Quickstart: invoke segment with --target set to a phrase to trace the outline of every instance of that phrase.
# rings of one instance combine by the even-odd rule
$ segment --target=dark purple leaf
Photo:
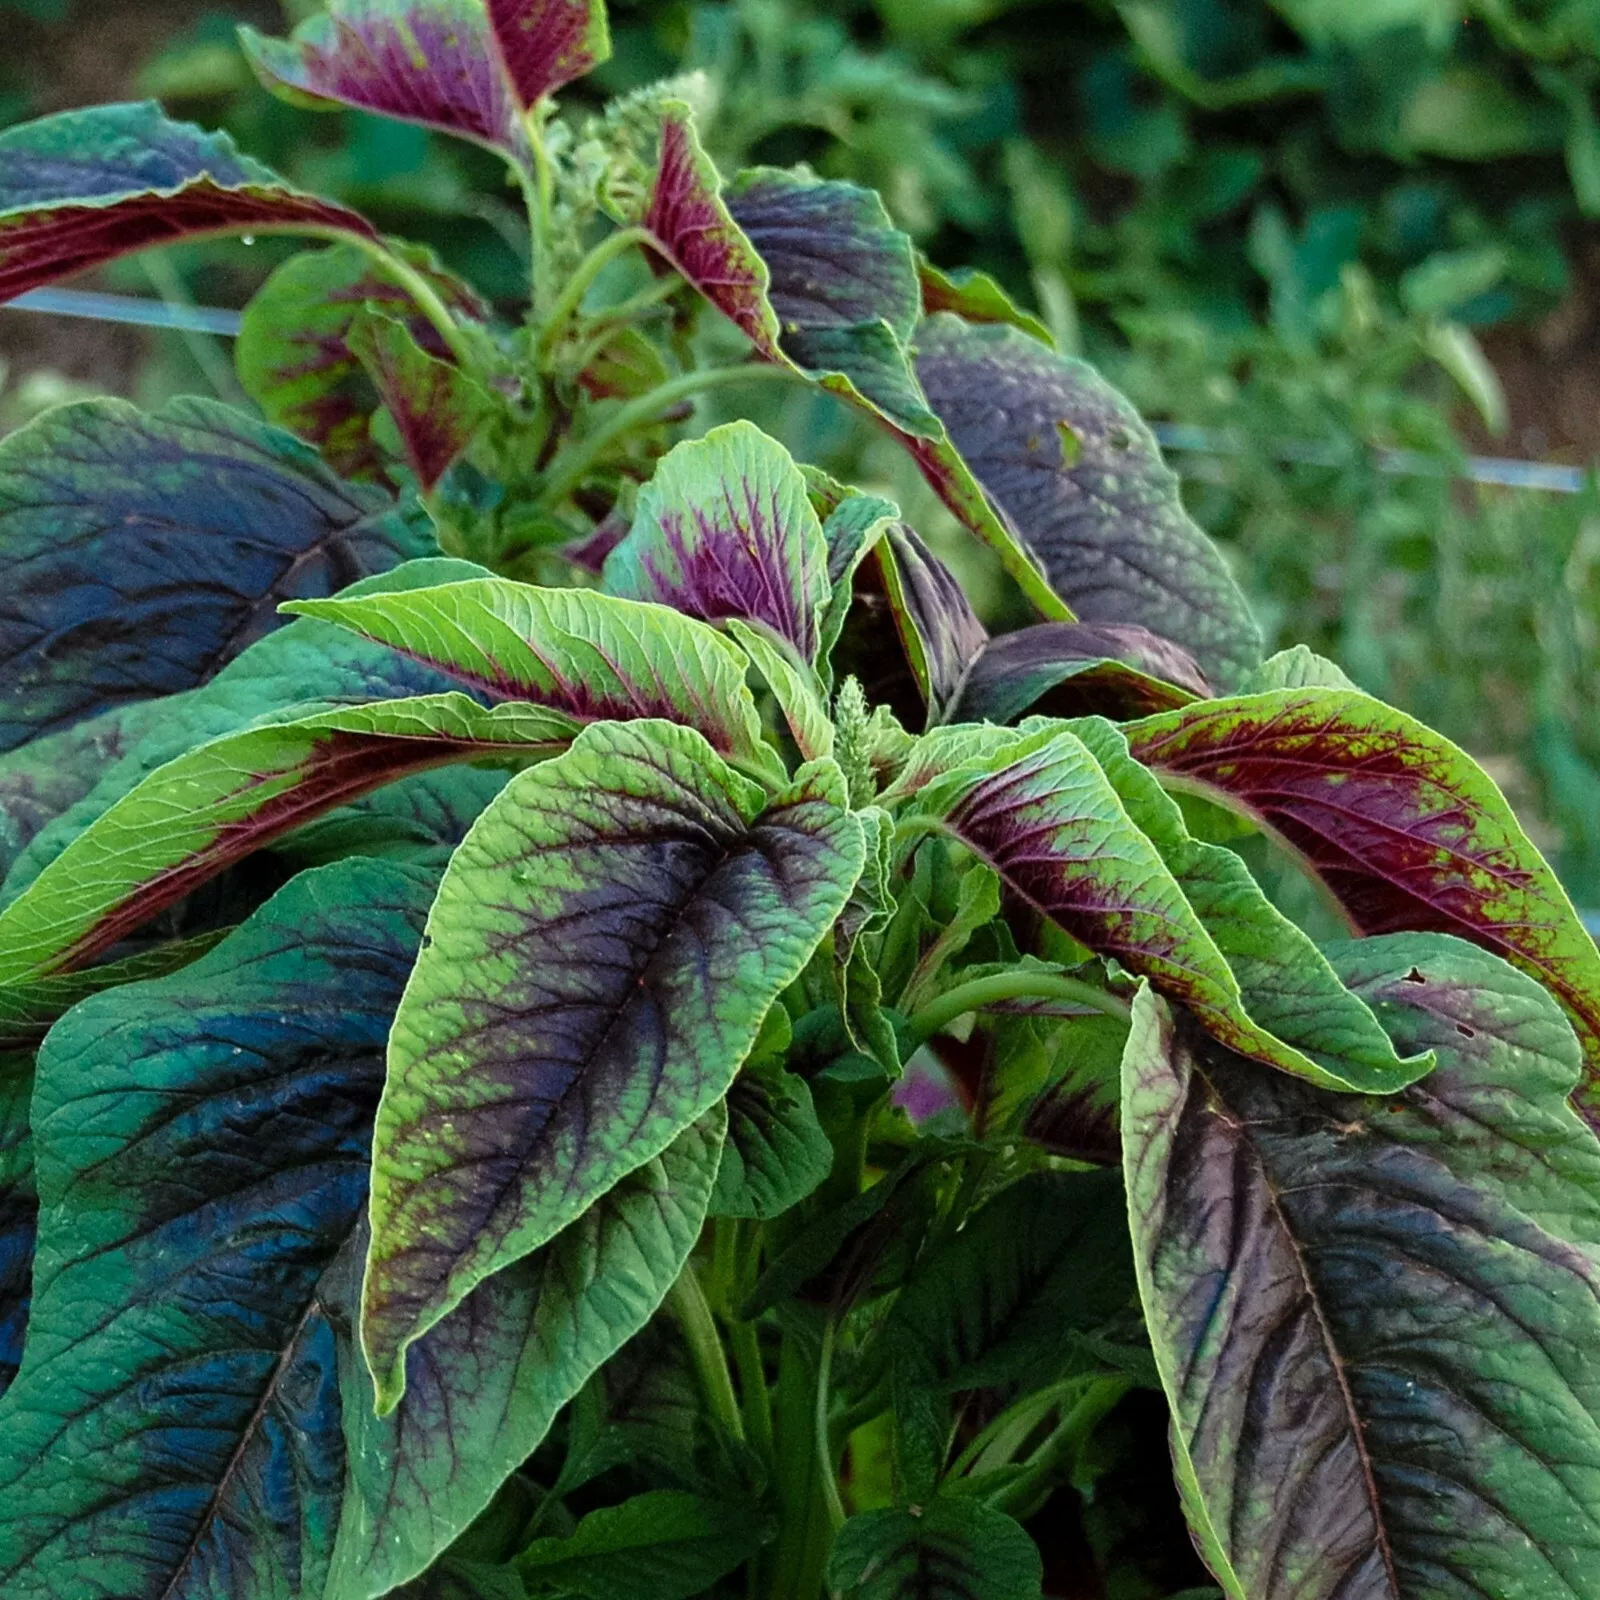
[[[487,0],[487,11],[497,55],[522,107],[533,108],[542,98],[588,72],[609,58],[611,49],[606,13],[602,0]]]

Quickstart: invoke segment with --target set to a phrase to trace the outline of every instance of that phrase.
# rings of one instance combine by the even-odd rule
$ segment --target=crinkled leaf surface
[[[1488,1600],[1585,1600],[1600,1591],[1600,1378],[1593,1359],[1600,1323],[1600,1147],[1565,1103],[1580,1068],[1579,1048],[1555,1003],[1532,981],[1485,952],[1441,935],[1394,935],[1330,948],[1335,967],[1383,1016],[1401,1049],[1438,1053],[1436,1072],[1390,1100],[1332,1095],[1243,1061],[1175,1024],[1149,994],[1140,997],[1124,1066],[1124,1138],[1136,1256],[1158,1366],[1172,1406],[1179,1482],[1201,1550],[1233,1600],[1478,1597]]]
[[[0,1050],[0,1397],[10,1387],[21,1361],[30,1305],[37,1207],[34,1180],[29,1113],[33,1083],[32,1052]]]
[[[367,305],[403,321],[423,351],[441,359],[448,353],[439,334],[416,309],[410,295],[360,250],[345,244],[293,256],[276,269],[246,307],[234,359],[241,383],[268,418],[314,444],[339,472],[369,478],[382,472],[385,455],[368,430],[380,397],[350,343],[350,328]],[[395,244],[390,246],[431,285],[448,308],[462,317],[482,322],[490,312],[471,288],[446,271],[429,250]]]
[[[522,107],[531,108],[546,96],[605,62],[612,52],[603,0],[485,0],[498,59]]]
[[[989,863],[1008,884],[1092,951],[1148,978],[1157,990],[1189,1007],[1208,1030],[1244,1054],[1317,1082],[1350,1086],[1301,1050],[1272,1034],[1248,1013],[1234,972],[1151,839],[1136,825],[1090,749],[1071,730],[1046,726],[954,766],[918,790],[911,815],[925,816]],[[951,753],[961,759],[960,737],[980,730],[950,729]]]
[[[1260,634],[1220,554],[1183,509],[1176,476],[1163,463],[1153,437],[1132,407],[1086,364],[1058,355],[1012,327],[970,325],[945,313],[924,321],[916,337],[916,371],[955,448],[1027,547],[1038,556],[1054,588],[1082,620],[1149,627],[1189,652],[1209,679],[1230,688],[1260,660]]]
[[[784,447],[747,422],[734,422],[674,448],[639,495],[637,512],[629,533],[605,560],[604,581],[607,592],[635,600],[653,601],[711,622],[734,618],[763,623],[791,645],[803,661],[813,664],[818,654],[820,612],[829,599],[828,550],[821,522],[810,503],[804,478]]]
[[[1138,717],[1179,707],[1210,695],[1210,687],[1188,653],[1143,627],[1122,624],[1042,623],[988,640],[968,665],[948,714],[950,721],[1010,722],[1032,706],[1060,717],[1096,713],[1117,717]]]
[[[1291,845],[1327,885],[1357,928],[1368,934],[1429,929],[1458,935],[1494,951],[1539,978],[1558,996],[1577,1026],[1591,1065],[1578,1098],[1592,1118],[1600,1118],[1600,1100],[1593,1085],[1600,1068],[1600,956],[1555,877],[1488,776],[1459,748],[1412,718],[1358,692],[1313,687],[1207,702],[1140,722],[1126,729],[1133,755],[1171,784],[1194,787],[1263,821]]]
[[[218,402],[186,397],[148,415],[117,399],[93,400],[53,410],[0,442],[0,553],[8,578],[0,604],[0,750],[116,705],[183,690],[203,682],[254,639],[279,624],[275,606],[284,599],[320,595],[435,548],[431,531],[382,493],[342,482],[301,441]]]
[[[0,131],[0,301],[138,249],[199,235],[269,229],[375,237],[373,228],[357,214],[318,197],[297,192],[260,164],[238,153],[229,137],[168,120],[155,102],[99,106],[60,113]]]
[[[300,613],[336,622],[442,672],[462,686],[491,698],[533,701],[583,722],[659,717],[696,727],[719,753],[782,780],[781,762],[763,739],[741,652],[706,625],[663,607],[579,590],[542,589],[497,578],[292,607]]]
[[[813,1192],[827,1177],[833,1164],[833,1148],[815,1113],[810,1088],[804,1080],[780,1066],[749,1067],[737,1079],[726,1098],[730,1125],[710,1209],[713,1215],[764,1218],[778,1216]]]
[[[829,1585],[850,1600],[1036,1600],[1041,1593],[1042,1563],[1033,1541],[1013,1519],[973,1498],[936,1498],[918,1509],[873,1510],[851,1517],[836,1534],[827,1569]]]
[[[312,13],[287,40],[266,37],[246,26],[239,34],[246,54],[264,85],[292,103],[314,109],[354,107],[468,138],[520,161],[527,151],[527,138],[516,97],[491,45],[489,19],[480,0],[333,0],[328,9]]]
[[[0,914],[0,988],[80,967],[198,885],[299,823],[417,769],[473,758],[533,759],[563,747],[577,731],[573,721],[539,707],[515,703],[486,710],[462,694],[452,693],[345,708],[247,730],[206,744],[159,768],[88,827]]]
[[[362,1341],[386,1407],[404,1390],[406,1348],[491,1272],[535,1248],[726,1093],[772,1001],[797,975],[843,906],[863,863],[859,825],[843,809],[842,780],[830,764],[818,764],[766,808],[762,791],[728,767],[696,732],[654,721],[588,727],[566,755],[516,777],[483,815],[451,862],[429,923],[428,941],[396,1021],[374,1153],[373,1234],[363,1298]]]

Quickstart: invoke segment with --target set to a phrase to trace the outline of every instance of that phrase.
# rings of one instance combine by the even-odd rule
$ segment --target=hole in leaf
[[[1465,1038],[1472,1039],[1476,1038],[1476,1031],[1469,1026],[1458,1022],[1455,1026],[1458,1034]]]
[[[1425,984],[1427,981],[1418,968],[1413,966],[1405,976],[1403,981],[1416,984]]]

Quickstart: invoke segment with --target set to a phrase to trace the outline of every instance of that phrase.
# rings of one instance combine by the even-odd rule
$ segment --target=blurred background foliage
[[[1586,907],[1600,903],[1600,498],[1472,486],[1458,476],[1471,449],[1587,466],[1600,445],[1600,0],[732,0],[613,0],[614,59],[574,96],[576,107],[672,73],[703,72],[710,144],[724,165],[797,161],[877,187],[897,220],[938,263],[985,266],[1039,312],[1061,346],[1097,362],[1154,419],[1213,429],[1217,450],[1173,455],[1196,517],[1228,550],[1274,645],[1303,640],[1337,659],[1362,686],[1437,724],[1491,766]],[[339,195],[391,230],[426,240],[491,294],[516,299],[524,277],[517,210],[494,160],[470,147],[356,114],[314,115],[284,107],[256,87],[232,41],[239,20],[281,32],[316,1],[0,0],[12,46],[0,66],[0,120],[111,98],[155,95],[177,114],[222,127],[299,183]],[[212,342],[7,313],[0,320],[0,427],[81,390],[120,390],[148,404],[197,385],[235,398],[226,351]],[[116,266],[103,286],[236,307],[291,245],[202,245]],[[863,480],[891,479],[918,515],[934,515],[885,451],[817,400],[795,399],[784,421],[789,439]],[[1385,450],[1411,452],[1412,472],[1386,471]]]

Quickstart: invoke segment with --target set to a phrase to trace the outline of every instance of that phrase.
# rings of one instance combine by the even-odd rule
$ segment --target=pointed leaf
[[[458,760],[493,757],[515,762],[551,753],[571,740],[577,725],[556,713],[519,703],[486,710],[458,693],[345,708],[223,736],[159,768],[87,828],[0,914],[0,989],[81,967],[198,885],[299,823],[409,772]]]
[[[497,699],[524,700],[547,706],[579,722],[659,717],[696,727],[719,753],[782,782],[785,776],[775,751],[763,741],[741,651],[703,624],[663,607],[577,590],[542,589],[498,578],[294,606],[295,611],[340,624],[440,671],[469,690]]]
[[[969,267],[947,271],[924,259],[918,259],[918,271],[924,313],[952,312],[971,324],[1001,323],[1015,327],[1047,347],[1054,348],[1054,340],[1044,324],[1016,304],[996,280],[986,273]]]
[[[267,229],[376,238],[370,223],[344,207],[294,190],[262,165],[238,153],[229,137],[168,120],[152,101],[64,112],[0,131],[0,301],[139,249],[205,235]]]
[[[1009,722],[1036,704],[1052,715],[1069,716],[1095,712],[1116,717],[1135,717],[1171,709],[1210,695],[1210,686],[1186,652],[1144,628],[1131,625],[1080,623],[1043,623],[989,640],[967,668],[948,714],[949,720]]]
[[[750,423],[737,421],[673,448],[641,492],[632,529],[605,561],[605,590],[632,600],[654,601],[710,622],[732,617],[762,623],[792,645],[805,663],[815,663],[819,641],[819,613],[829,598],[828,551],[821,523],[809,501],[805,480],[785,449]]]
[[[0,598],[0,750],[118,704],[191,688],[204,681],[260,634],[280,625],[274,609],[283,599],[326,593],[433,547],[432,536],[382,494],[342,482],[300,441],[215,401],[180,398],[152,416],[109,398],[61,407],[0,441],[0,554],[7,572],[6,594]]]
[[[1221,556],[1183,509],[1176,476],[1163,464],[1153,438],[1130,404],[1085,364],[1051,351],[1011,327],[973,327],[946,313],[928,318],[916,336],[917,371],[932,405],[972,473],[1043,565],[1053,587],[1082,620],[1148,626],[1189,652],[1209,679],[1230,686],[1260,660],[1260,634]]]
[[[517,776],[485,813],[451,862],[429,923],[429,939],[393,1031],[389,1080],[379,1115],[374,1162],[373,1235],[363,1299],[362,1340],[386,1408],[405,1389],[405,1349],[490,1273],[534,1249],[726,1093],[772,1000],[800,971],[842,907],[862,865],[860,827],[844,810],[839,775],[821,765],[763,812],[763,792],[726,766],[698,733],[665,722],[593,725],[564,757]]]
[[[1317,1082],[1347,1088],[1346,1081],[1261,1026],[1247,1011],[1235,974],[1152,841],[1135,824],[1090,749],[1069,729],[1047,727],[947,772],[919,789],[909,814],[939,826],[996,869],[1005,881],[1090,950],[1148,978],[1157,990],[1190,1008],[1206,1029],[1246,1055]]]
[[[1171,1404],[1179,1482],[1200,1548],[1232,1600],[1479,1595],[1497,1600],[1589,1600],[1600,1565],[1600,1384],[1591,1355],[1600,1334],[1600,1148],[1564,1102],[1579,1072],[1579,1050],[1557,1008],[1534,982],[1456,939],[1423,934],[1371,939],[1329,950],[1341,974],[1384,1015],[1400,1049],[1436,1051],[1441,1065],[1424,1081],[1388,1100],[1334,1095],[1256,1067],[1175,1024],[1150,994],[1140,996],[1124,1066],[1124,1134],[1136,1257],[1158,1367]]]
[[[33,1080],[31,1052],[0,1051],[0,1397],[9,1389],[21,1362],[29,1314],[37,1212],[29,1116]]]
[[[937,1498],[917,1509],[865,1511],[848,1520],[835,1537],[827,1569],[829,1586],[851,1600],[1039,1600],[1043,1565],[1034,1543],[1015,1520],[975,1499]]]
[[[438,332],[417,309],[410,295],[362,252],[346,244],[296,255],[277,268],[246,307],[234,359],[241,383],[269,419],[316,445],[329,463],[347,475],[370,477],[381,473],[385,455],[369,434],[370,419],[380,400],[348,340],[351,328],[365,305],[402,319],[423,351],[442,360],[448,353]],[[418,246],[390,247],[434,289],[448,309],[465,319],[485,321],[490,311],[470,287],[444,270],[432,253]]]
[[[487,0],[487,11],[497,56],[521,106],[530,109],[546,96],[594,69],[610,57],[611,47],[604,0]]]
[[[1243,692],[1257,693],[1280,689],[1323,688],[1356,690],[1357,686],[1336,663],[1313,652],[1304,645],[1297,645],[1275,654],[1260,664],[1240,687]]]
[[[1600,1118],[1600,956],[1552,871],[1520,828],[1499,789],[1464,752],[1414,719],[1358,692],[1311,688],[1207,702],[1140,722],[1126,729],[1133,754],[1169,783],[1190,788],[1249,814],[1281,835],[1328,886],[1358,929],[1367,933],[1428,929],[1456,934],[1503,956],[1549,985],[1576,1024],[1591,1066],[1579,1098],[1587,1116]]]
[[[929,709],[930,720],[940,719],[958,692],[963,676],[989,640],[987,632],[973,610],[958,580],[906,523],[892,523],[874,552],[890,604],[891,613],[918,690]]]
[[[812,1193],[830,1174],[834,1149],[816,1117],[810,1090],[805,1080],[777,1066],[746,1068],[728,1094],[729,1132],[709,1209],[712,1215],[764,1219],[778,1216]]]
[[[332,0],[329,9],[311,14],[287,40],[265,37],[249,26],[240,29],[240,42],[261,83],[291,103],[317,111],[353,107],[468,138],[516,160],[523,160],[528,144],[516,97],[495,56],[486,11],[474,0]]]

